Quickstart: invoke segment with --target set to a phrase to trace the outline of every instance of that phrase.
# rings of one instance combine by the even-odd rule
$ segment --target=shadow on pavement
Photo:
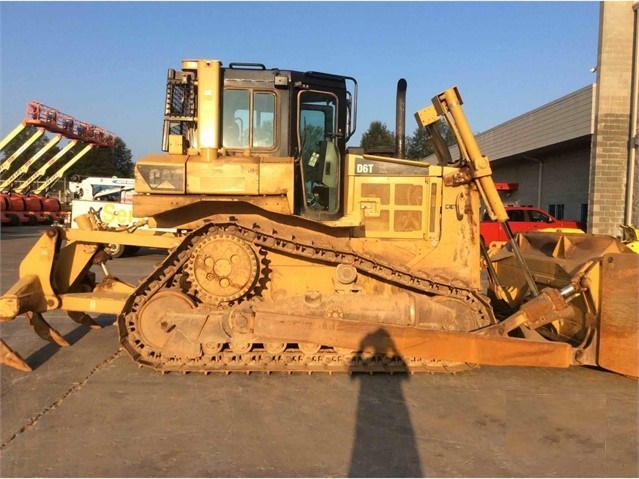
[[[62,347],[57,344],[50,342],[40,349],[30,355],[25,361],[35,370],[54,356]],[[80,324],[64,336],[70,347],[72,346],[89,333],[94,330],[88,326]],[[100,326],[104,327],[114,325],[116,316],[103,314],[94,319]]]
[[[159,248],[150,248],[142,247],[136,252],[132,255],[126,255],[122,256],[122,260],[123,259],[138,257],[152,256],[157,255],[166,256],[167,250]]]
[[[57,344],[50,342],[40,349],[30,355],[25,361],[35,370],[50,359],[59,351],[62,347]],[[70,345],[69,347],[73,345],[91,331],[91,327],[80,325],[65,335],[64,338],[68,341]]]
[[[400,360],[399,372],[378,374],[358,373],[354,366],[352,378],[361,381],[358,399],[355,435],[348,477],[424,477],[409,412],[402,392],[401,383],[411,377],[404,361]],[[351,364],[363,361],[373,353],[400,357],[393,342],[385,329],[381,328],[364,338],[360,345],[359,355],[354,358]]]

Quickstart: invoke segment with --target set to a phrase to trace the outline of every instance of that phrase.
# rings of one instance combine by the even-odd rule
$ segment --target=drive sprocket
[[[251,291],[258,279],[259,273],[258,257],[251,245],[239,237],[222,233],[217,233],[201,239],[194,247],[185,268],[187,275],[187,280],[190,284],[189,293],[196,297],[202,302],[215,305],[226,303],[239,299]]]

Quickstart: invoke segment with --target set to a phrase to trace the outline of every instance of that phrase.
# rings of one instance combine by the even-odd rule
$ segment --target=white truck
[[[76,177],[71,180],[68,185],[69,192],[73,199],[86,200],[106,199],[113,200],[119,197],[119,194],[122,190],[133,191],[134,185],[134,178],[119,178],[115,177],[88,177],[81,180]]]
[[[80,181],[69,181],[69,191],[74,198],[71,202],[71,213],[67,227],[78,228],[75,218],[89,212],[91,208],[97,212],[101,221],[114,228],[129,226],[139,220],[132,215],[132,197],[134,193],[134,178],[120,178],[90,177]],[[125,246],[117,244],[110,244],[107,251],[115,258],[125,255],[134,255],[140,248],[135,246]]]

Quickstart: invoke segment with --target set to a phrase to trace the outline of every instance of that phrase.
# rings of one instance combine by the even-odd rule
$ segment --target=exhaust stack
[[[405,79],[401,78],[397,84],[396,106],[395,153],[397,158],[401,159],[405,159],[405,126],[406,104],[406,95],[407,83]]]

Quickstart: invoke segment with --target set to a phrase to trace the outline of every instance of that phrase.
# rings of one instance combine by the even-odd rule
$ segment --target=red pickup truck
[[[585,232],[585,224],[570,220],[560,220],[555,218],[546,211],[534,207],[514,206],[505,206],[509,219],[508,223],[513,234],[518,232],[544,229],[559,230],[566,232],[582,233]],[[480,224],[480,233],[482,242],[487,246],[496,241],[507,241],[507,236],[499,222],[491,220],[486,212]]]

